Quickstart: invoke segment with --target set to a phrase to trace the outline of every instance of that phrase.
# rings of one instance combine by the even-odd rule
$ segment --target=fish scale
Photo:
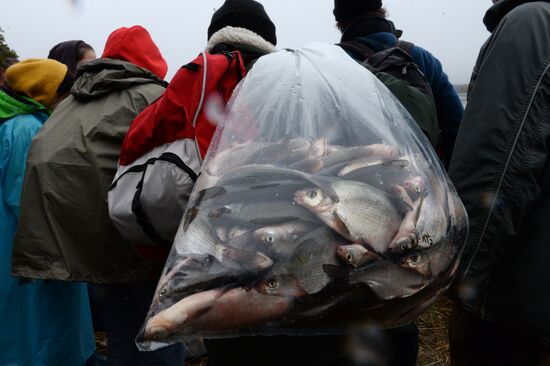
[[[368,244],[377,252],[385,252],[391,240],[397,231],[402,220],[400,213],[393,201],[395,200],[384,192],[364,183],[351,181],[336,181],[332,185],[340,200],[339,202],[334,204],[334,211],[337,217],[341,220],[348,230],[351,236],[347,238],[353,241]],[[345,236],[344,233],[339,233]]]

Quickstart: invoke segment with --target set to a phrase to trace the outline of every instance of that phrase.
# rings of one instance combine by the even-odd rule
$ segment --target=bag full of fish
[[[224,113],[218,113],[220,122],[174,241],[171,253],[159,282],[150,310],[136,342],[142,350],[153,350],[175,342],[252,335],[304,335],[341,333],[352,323],[372,321],[388,328],[410,323],[449,286],[468,232],[466,212],[433,149],[411,116],[380,81],[337,46],[313,43],[301,49],[285,50],[260,58],[236,89]]]

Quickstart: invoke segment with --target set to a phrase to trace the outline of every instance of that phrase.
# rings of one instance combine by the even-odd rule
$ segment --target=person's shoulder
[[[42,126],[45,115],[43,117],[41,113],[34,114],[24,114],[16,116],[6,121],[0,125],[0,130],[2,130],[4,134],[10,133],[15,136],[24,135],[34,135]]]
[[[435,55],[425,48],[413,42],[409,42],[413,44],[412,51],[412,55],[414,59],[415,55],[416,57],[420,57],[424,59],[428,59],[436,61],[438,61],[437,57]]]

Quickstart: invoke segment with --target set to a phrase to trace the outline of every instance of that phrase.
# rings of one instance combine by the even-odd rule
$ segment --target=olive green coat
[[[97,283],[121,283],[157,279],[164,264],[162,261],[146,261],[137,254],[133,244],[124,240],[110,220],[107,207],[107,193],[116,171],[120,147],[131,123],[136,116],[163,93],[165,83],[149,71],[124,61],[105,59],[100,59],[81,66],[70,96],[59,105],[34,140],[29,155],[22,196],[21,213],[12,256],[12,274],[22,277],[92,282]]]

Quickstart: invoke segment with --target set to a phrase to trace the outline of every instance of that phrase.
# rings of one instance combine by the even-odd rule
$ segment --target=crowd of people
[[[0,365],[184,365],[186,354],[182,343],[155,351],[139,352],[134,340],[144,321],[170,246],[153,247],[125,240],[110,217],[107,197],[119,165],[120,151],[132,123],[143,123],[148,108],[170,92],[201,96],[196,84],[165,83],[168,65],[146,28],[134,26],[119,28],[110,34],[99,59],[92,47],[82,40],[63,42],[54,46],[46,58],[0,60],[0,291]],[[550,279],[550,253],[544,222],[549,209],[550,171],[547,164],[550,115],[550,2],[527,0],[494,0],[483,21],[492,34],[480,52],[471,80],[466,110],[437,58],[422,47],[400,40],[402,33],[389,19],[381,0],[334,0],[334,17],[342,36],[337,43],[354,59],[361,63],[372,54],[399,47],[420,71],[430,93],[419,94],[393,75],[376,75],[399,99],[422,127],[427,120],[437,123],[433,144],[469,213],[470,233],[458,273],[448,295],[455,301],[449,331],[452,365],[542,365],[550,360],[550,292],[545,289]],[[345,346],[345,336],[259,337],[207,340],[208,365],[415,365],[418,351],[418,332],[415,323],[381,333],[384,343],[384,363],[354,361]],[[242,74],[248,72],[259,58],[277,50],[276,27],[260,3],[253,0],[226,0],[213,15],[207,34],[206,52],[216,56],[238,52],[243,61]],[[107,357],[95,353],[94,329],[107,332]],[[200,167],[203,154],[188,154],[186,167]],[[182,105],[181,124],[194,115]],[[197,72],[198,64],[188,63],[184,72]],[[430,97],[424,109],[413,101],[424,101]]]

